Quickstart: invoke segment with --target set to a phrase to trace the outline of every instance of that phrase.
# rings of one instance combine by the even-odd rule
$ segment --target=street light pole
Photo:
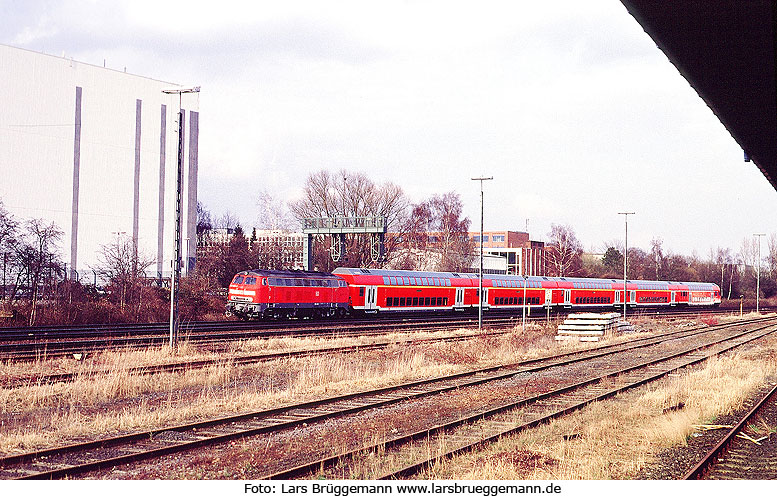
[[[489,180],[493,180],[493,177],[477,177],[471,179],[480,181],[481,218],[480,239],[480,253],[479,276],[478,303],[478,327],[479,331],[482,330],[482,317],[483,295],[483,241],[484,219],[484,209],[483,200],[484,196],[483,191],[483,181]]]
[[[627,265],[628,243],[628,215],[632,215],[636,212],[621,212],[617,213],[625,216],[625,233],[624,256],[624,276],[623,283],[624,287],[622,299],[623,299],[623,319],[626,320],[627,302]]]
[[[756,313],[759,313],[759,308],[760,286],[760,278],[761,256],[761,237],[766,235],[759,233],[753,235],[758,237],[758,251],[757,274],[757,280],[756,303]]]
[[[179,98],[178,127],[178,156],[177,163],[176,196],[174,255],[171,275],[170,294],[170,313],[169,344],[171,349],[176,350],[177,344],[178,287],[180,275],[181,255],[181,216],[182,194],[183,154],[183,145],[184,141],[183,130],[183,126],[184,120],[182,106],[182,94],[187,93],[200,93],[200,86],[190,88],[186,88],[165,90],[161,91],[166,94],[177,94]]]

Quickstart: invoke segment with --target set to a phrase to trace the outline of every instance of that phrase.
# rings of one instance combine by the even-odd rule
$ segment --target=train
[[[715,283],[633,280],[628,280],[625,295],[623,279],[583,278],[484,274],[482,278],[482,299],[479,298],[479,275],[474,273],[436,272],[340,267],[330,273],[290,270],[248,270],[237,273],[229,285],[226,313],[242,319],[286,318],[342,318],[350,315],[398,313],[467,312],[477,311],[481,302],[483,311],[503,311],[529,309],[570,309],[601,310],[623,308],[624,298],[628,307],[670,308],[675,307],[715,307],[721,304],[721,290]]]

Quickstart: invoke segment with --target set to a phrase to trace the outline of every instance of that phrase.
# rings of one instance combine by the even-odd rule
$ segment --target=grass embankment
[[[505,438],[474,453],[443,462],[425,474],[425,478],[487,479],[633,479],[645,465],[658,460],[657,455],[667,448],[684,445],[691,434],[699,432],[698,425],[741,409],[747,396],[764,385],[765,381],[777,373],[777,340],[771,339],[768,345],[750,348],[743,352],[711,359],[699,368],[687,370],[641,389],[632,390],[609,400],[594,403],[575,413],[530,430]]]
[[[203,357],[194,346],[183,344],[175,356],[167,349],[109,353],[94,356],[81,363],[72,360],[51,362],[0,365],[0,375],[25,375],[55,371],[73,371],[81,374],[72,382],[0,389],[0,455],[54,446],[76,440],[161,427],[206,418],[261,410],[293,402],[353,392],[485,366],[513,361],[557,349],[545,331],[537,326],[523,335],[519,329],[505,336],[483,337],[452,343],[406,344],[407,338],[429,338],[430,333],[387,335],[383,340],[397,342],[387,349],[346,354],[335,354],[305,358],[288,358],[247,366],[233,364],[232,355],[353,344],[354,338],[332,340],[310,339],[258,340],[239,343],[216,364],[203,369],[183,372],[142,375],[133,372],[133,367]],[[97,369],[108,371],[96,377],[91,372]],[[362,342],[378,341],[371,337]]]

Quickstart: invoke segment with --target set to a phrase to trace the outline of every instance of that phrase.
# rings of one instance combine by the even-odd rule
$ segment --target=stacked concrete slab
[[[588,341],[598,341],[606,334],[617,332],[626,332],[634,330],[633,326],[627,322],[619,320],[621,316],[619,313],[575,313],[569,314],[564,323],[558,326],[558,335],[554,338],[559,341],[567,340]]]

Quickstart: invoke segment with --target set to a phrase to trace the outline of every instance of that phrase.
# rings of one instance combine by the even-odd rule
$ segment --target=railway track
[[[382,349],[398,343],[415,344],[437,342],[451,342],[464,340],[484,335],[489,336],[502,334],[514,326],[509,322],[505,325],[495,321],[494,327],[490,327],[482,333],[476,333],[435,336],[428,338],[410,339],[401,341],[356,343],[344,346],[308,349],[279,351],[268,353],[240,355],[230,356],[229,363],[237,366],[246,365],[289,357],[305,357],[328,354]],[[101,369],[99,370],[80,370],[75,372],[45,373],[37,372],[32,375],[24,375],[0,379],[0,387],[11,388],[32,385],[41,385],[72,381],[80,377],[98,377],[111,373],[113,369]],[[170,372],[179,372],[199,369],[224,363],[224,356],[217,356],[199,359],[168,363],[136,366],[128,368],[126,372],[135,375],[146,375]],[[655,335],[659,339],[677,334]],[[683,332],[694,332],[693,328]],[[416,326],[412,326],[410,330],[414,330]],[[614,343],[615,347],[622,343]]]
[[[392,332],[409,332],[417,330],[470,328],[477,325],[477,320],[468,317],[453,319],[414,319],[397,321],[384,319],[343,324],[335,324],[330,322],[313,324],[303,323],[273,325],[269,324],[233,324],[221,325],[215,330],[210,330],[209,324],[198,326],[196,330],[189,330],[179,335],[179,339],[197,345],[223,345],[230,342],[251,339],[268,339],[274,337],[322,337],[329,338],[376,335]],[[26,334],[22,332],[0,334],[0,360],[29,361],[76,354],[88,354],[106,350],[127,348],[138,349],[165,346],[168,342],[167,332],[159,333],[159,326],[146,327],[138,326],[124,330],[115,326],[107,326],[100,332],[92,328],[83,331],[67,329],[61,333],[55,330],[47,330],[42,333]],[[495,329],[514,325],[515,317],[489,318],[484,324],[487,328]]]
[[[236,366],[240,366],[253,364],[291,357],[301,358],[328,354],[361,352],[366,351],[384,349],[394,345],[413,345],[440,342],[454,342],[484,336],[496,336],[504,333],[505,329],[490,329],[481,333],[457,334],[436,336],[398,341],[356,343],[344,346],[278,351],[267,353],[240,355],[234,355],[227,359],[222,356],[213,357],[169,363],[135,366],[124,369],[128,374],[137,375],[149,375],[163,373],[183,372],[191,370],[195,370],[226,363]],[[79,378],[90,377],[95,378],[107,375],[115,371],[115,369],[109,369],[82,370],[75,372],[65,372],[45,374],[41,373],[5,378],[0,378],[0,388],[13,388],[31,385],[42,385],[69,382]]]
[[[764,396],[753,405],[750,409],[710,451],[683,477],[687,480],[698,479],[748,479],[752,480],[777,479],[777,385],[774,385]]]
[[[169,325],[163,323],[147,324],[64,326],[46,326],[27,328],[0,328],[0,360],[30,361],[76,354],[83,355],[113,349],[131,348],[136,349],[165,346],[169,341]],[[254,323],[246,322],[195,322],[182,324],[178,338],[197,345],[217,345],[246,339],[280,337],[344,337],[356,335],[381,334],[389,331],[404,332],[422,329],[450,329],[475,327],[477,321],[473,316],[451,316],[415,317],[402,318],[392,317],[362,318],[343,323],[303,321]],[[712,311],[685,310],[668,312],[659,310],[636,310],[633,314],[643,316],[697,317],[704,314],[712,314]],[[520,311],[507,314],[494,312],[484,318],[484,325],[491,328],[503,327],[521,318]],[[567,312],[555,312],[555,316],[563,316]],[[539,319],[535,312],[534,320]]]
[[[73,444],[65,447],[0,458],[0,478],[60,478],[192,449],[201,448],[247,436],[279,434],[312,429],[317,425],[341,417],[429,398],[442,394],[519,378],[525,379],[563,365],[609,359],[630,351],[637,353],[662,344],[696,339],[680,350],[643,360],[647,353],[641,353],[639,362],[613,371],[606,363],[598,372],[571,384],[562,385],[554,390],[494,406],[484,411],[466,416],[458,420],[428,428],[365,447],[349,449],[344,453],[317,455],[305,454],[303,460],[290,454],[285,462],[277,462],[261,475],[270,478],[285,478],[341,461],[358,453],[378,447],[393,451],[413,443],[422,435],[426,437],[462,427],[489,416],[496,416],[532,405],[543,407],[560,405],[560,401],[575,399],[574,404],[556,412],[554,416],[623,390],[623,386],[613,387],[614,378],[635,371],[651,372],[650,376],[642,375],[626,386],[643,385],[646,377],[651,380],[679,367],[697,362],[707,356],[728,350],[774,331],[773,322],[758,320],[763,326],[741,332],[745,322],[679,334],[672,338],[663,335],[629,342],[617,347],[608,346],[537,359],[510,366],[500,366],[386,388],[288,406],[281,408],[164,428],[90,442]],[[385,474],[389,476],[404,476],[410,471],[395,469]],[[658,371],[651,367],[662,363],[668,366]],[[704,349],[705,354],[693,354]]]

